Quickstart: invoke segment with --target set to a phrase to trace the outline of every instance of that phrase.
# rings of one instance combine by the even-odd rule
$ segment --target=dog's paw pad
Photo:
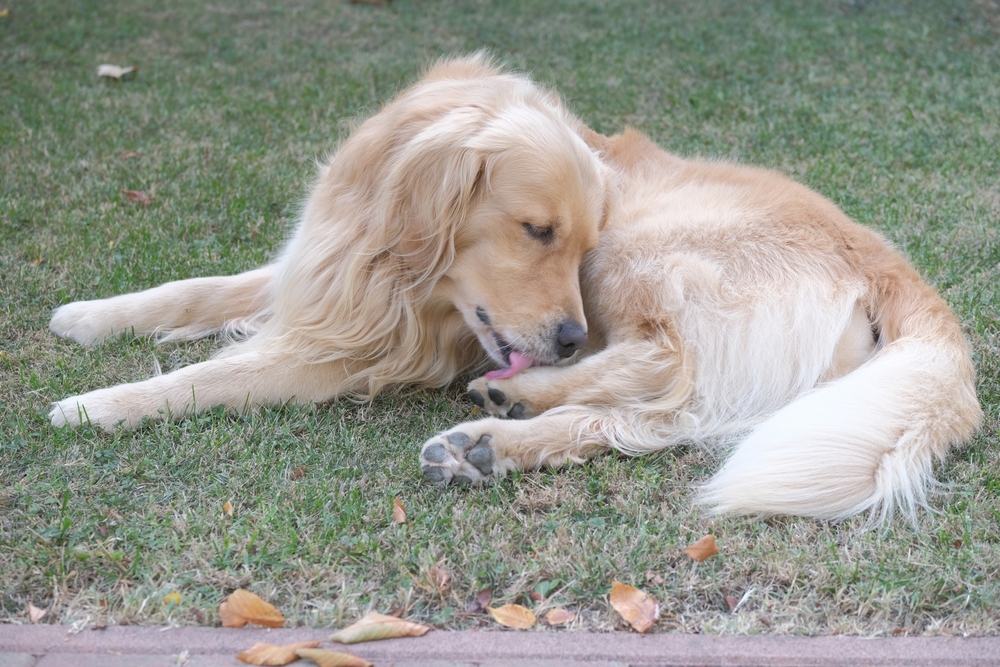
[[[490,435],[482,435],[474,442],[470,436],[460,430],[436,436],[425,444],[420,456],[421,472],[425,481],[434,484],[474,485],[479,483],[495,472],[495,458]]]
[[[506,390],[510,388],[510,381],[500,380],[487,380],[484,376],[471,382],[467,391],[470,400],[484,412],[492,416],[508,417],[514,419],[529,419],[537,414],[528,403],[514,398],[512,392],[503,390],[498,385],[505,385]]]

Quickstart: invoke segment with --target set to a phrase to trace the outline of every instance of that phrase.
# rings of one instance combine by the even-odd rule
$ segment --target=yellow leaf
[[[285,618],[274,606],[252,593],[243,589],[236,589],[220,606],[219,610],[222,621],[223,627],[242,627],[248,623],[276,628],[280,627],[285,623]]]
[[[521,629],[528,629],[535,625],[536,621],[535,615],[529,610],[521,605],[512,604],[508,604],[497,608],[487,607],[487,610],[497,623],[506,627]]]
[[[329,641],[344,644],[351,644],[360,642],[407,636],[421,636],[430,630],[430,627],[407,620],[371,612],[357,622],[346,628],[342,629],[330,636]]]
[[[169,604],[180,605],[182,598],[180,594],[176,592],[172,592],[163,597],[163,604]]]
[[[702,562],[719,552],[713,535],[709,534],[690,545],[684,551],[690,558],[696,562]]]
[[[6,8],[2,8],[4,9],[0,9],[0,18],[6,18],[9,14],[9,10]]]
[[[321,667],[373,667],[373,664],[357,656],[345,653],[323,649],[309,648],[296,650],[296,654],[301,657],[312,661]]]
[[[226,516],[231,517],[233,516],[233,508],[232,504],[228,501],[226,501],[223,506],[223,511]]]
[[[562,625],[570,622],[575,619],[575,613],[560,607],[558,607],[549,611],[544,617],[545,621],[550,625]]]
[[[392,518],[395,523],[400,524],[406,523],[407,519],[407,513],[400,499],[396,497],[393,502]]]
[[[300,657],[297,653],[298,650],[309,649],[314,649],[319,646],[320,640],[295,643],[281,646],[267,643],[256,643],[248,650],[240,653],[236,656],[240,661],[254,665],[281,666],[296,661]]]
[[[29,617],[31,623],[38,623],[47,613],[48,609],[41,609],[34,606],[33,604],[29,603],[28,613]]]
[[[101,64],[97,70],[97,75],[100,77],[106,77],[120,79],[125,75],[137,70],[137,67],[132,66],[124,67],[108,64]]]
[[[610,601],[615,610],[636,630],[641,633],[649,629],[659,618],[659,605],[656,600],[637,588],[614,580],[610,596]]]

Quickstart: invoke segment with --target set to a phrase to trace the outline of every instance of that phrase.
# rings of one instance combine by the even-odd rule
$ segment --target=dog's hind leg
[[[174,419],[220,406],[240,410],[266,405],[276,405],[288,402],[320,402],[332,399],[352,389],[348,384],[352,373],[359,370],[357,363],[344,360],[310,364],[302,363],[289,356],[251,351],[198,363],[146,380],[97,390],[55,402],[49,416],[54,426],[76,425],[90,423],[107,430],[138,425],[145,416],[157,419]]]
[[[57,335],[86,344],[97,344],[111,337],[128,333],[139,335],[160,335],[164,339],[191,339],[211,334],[228,325],[266,316],[270,309],[272,286],[277,270],[276,264],[232,276],[206,277],[175,281],[147,290],[100,300],[80,301],[59,307],[52,316],[49,328]]]

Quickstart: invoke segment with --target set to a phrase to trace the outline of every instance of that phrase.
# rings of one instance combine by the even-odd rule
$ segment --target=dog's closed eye
[[[551,244],[554,240],[554,228],[551,226],[544,227],[538,226],[528,222],[524,222],[521,224],[530,237],[541,242],[546,245]]]

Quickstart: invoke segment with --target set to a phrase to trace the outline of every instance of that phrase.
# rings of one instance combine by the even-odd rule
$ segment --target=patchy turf
[[[219,599],[241,585],[274,601],[296,623],[334,626],[375,608],[458,629],[486,622],[463,611],[481,588],[492,587],[495,602],[565,605],[580,612],[572,628],[619,628],[605,599],[613,579],[642,586],[663,603],[663,616],[653,631],[895,634],[1000,632],[1000,455],[998,449],[1000,230],[1000,6],[995,2],[676,2],[427,2],[396,0],[384,7],[325,0],[272,3],[10,1],[0,33],[0,621],[26,622],[26,604],[49,608],[55,622],[215,623]],[[126,434],[51,429],[44,415],[51,400],[204,359],[219,341],[166,345],[131,340],[86,348],[57,339],[46,331],[51,308],[71,300],[109,296],[178,278],[242,271],[274,257],[312,179],[314,161],[331,151],[348,127],[339,121],[375,108],[435,57],[485,47],[559,89],[579,114],[601,132],[635,124],[673,151],[737,159],[777,168],[823,192],[857,220],[880,229],[905,250],[961,316],[975,350],[987,419],[982,434],[937,471],[946,486],[917,531],[899,521],[883,531],[866,531],[863,518],[834,525],[796,519],[717,519],[690,508],[690,489],[718,464],[696,450],[677,450],[637,460],[608,456],[576,469],[518,475],[483,488],[441,490],[421,485],[416,455],[425,437],[470,415],[459,384],[446,391],[385,396],[370,404],[273,409],[242,417],[214,412],[175,424],[150,424]],[[680,550],[707,531],[716,534],[722,554],[695,567]],[[117,83],[95,77],[100,62],[139,65],[138,74]],[[148,208],[128,201],[121,190],[149,191],[156,199]],[[453,574],[450,589],[440,590],[430,570],[437,565]],[[738,614],[729,614],[724,598],[752,590]],[[396,496],[410,512],[406,526],[390,520]]]

